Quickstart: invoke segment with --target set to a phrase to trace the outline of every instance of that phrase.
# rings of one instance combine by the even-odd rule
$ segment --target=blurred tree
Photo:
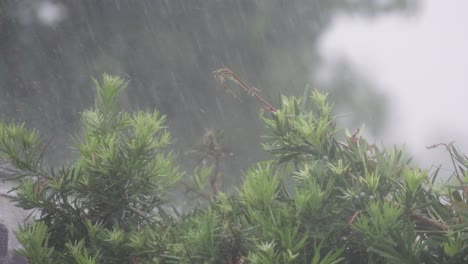
[[[0,101],[0,111],[6,115],[12,115],[50,135],[59,145],[67,141],[65,134],[78,130],[79,110],[92,103],[92,92],[89,88],[89,76],[99,76],[103,71],[122,75],[131,80],[125,106],[137,105],[141,108],[157,108],[166,114],[180,146],[186,146],[200,136],[206,128],[224,128],[227,142],[242,142],[231,147],[237,158],[231,164],[232,168],[245,168],[250,159],[259,160],[263,152],[250,150],[250,146],[257,141],[262,127],[251,113],[259,107],[245,95],[241,95],[242,111],[238,111],[239,105],[230,98],[215,92],[211,72],[224,64],[238,71],[253,84],[262,83],[263,97],[276,99],[281,90],[288,89],[291,94],[301,94],[306,84],[315,78],[315,74],[321,65],[320,57],[315,48],[318,40],[336,16],[344,13],[371,16],[392,12],[406,12],[416,10],[418,0],[365,1],[323,0],[297,0],[293,1],[275,0],[216,0],[126,1],[122,0],[104,1],[84,0],[80,1],[66,0],[58,1],[0,0],[0,50],[4,56],[0,63],[0,91],[5,95]],[[51,147],[52,160],[70,157]],[[240,117],[242,124],[236,122]]]
[[[345,58],[339,58],[332,62],[331,69],[327,76],[319,81],[319,86],[327,91],[333,99],[336,106],[336,113],[341,116],[338,120],[340,125],[344,127],[358,127],[365,123],[369,124],[371,134],[378,135],[385,129],[387,114],[387,98],[384,93],[375,88],[375,84],[371,80],[355,69],[352,64]]]

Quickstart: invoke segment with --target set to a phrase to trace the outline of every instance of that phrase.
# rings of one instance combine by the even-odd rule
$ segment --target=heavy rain
[[[83,113],[97,105],[95,83],[101,83],[106,73],[129,82],[118,100],[123,112],[157,111],[166,116],[165,125],[172,136],[171,149],[182,176],[182,184],[170,192],[171,205],[183,212],[205,207],[211,197],[194,189],[186,180],[202,170],[201,165],[212,166],[220,179],[206,179],[208,192],[236,194],[250,169],[258,162],[271,159],[272,155],[261,147],[269,133],[262,118],[266,113],[265,105],[232,81],[221,83],[213,77],[218,69],[229,69],[252,88],[253,93],[276,107],[281,104],[281,96],[307,96],[315,90],[326,92],[337,120],[337,128],[356,132],[382,147],[406,146],[406,155],[413,157],[413,163],[432,171],[439,168],[443,182],[450,181],[454,170],[451,157],[444,147],[427,149],[436,144],[453,142],[462,152],[468,150],[467,127],[462,116],[467,115],[468,81],[468,33],[465,28],[467,3],[463,1],[409,0],[364,1],[294,0],[136,0],[0,0],[0,113],[2,122],[24,123],[27,128],[36,129],[41,136],[46,172],[73,164],[81,157],[75,143],[86,134],[82,128]],[[2,151],[0,155],[0,263],[28,263],[14,251],[23,247],[14,234],[20,224],[32,224],[41,213],[20,209],[11,199],[18,195],[13,189],[22,179],[11,180],[19,171]]]

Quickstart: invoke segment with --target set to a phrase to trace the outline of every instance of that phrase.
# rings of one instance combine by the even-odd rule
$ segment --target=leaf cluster
[[[159,208],[166,203],[167,196],[171,188],[177,183],[181,176],[174,161],[174,155],[166,148],[171,142],[171,137],[164,124],[165,117],[156,112],[140,112],[129,114],[118,109],[118,97],[126,86],[126,82],[116,77],[104,75],[101,83],[96,81],[96,108],[82,112],[82,136],[75,138],[75,147],[78,157],[76,162],[58,169],[46,169],[42,161],[44,144],[36,131],[27,129],[23,124],[18,125],[2,122],[0,126],[0,154],[19,170],[17,177],[19,181],[14,202],[23,209],[34,209],[32,215],[36,223],[32,227],[22,228],[17,237],[25,248],[19,252],[35,263],[93,263],[98,259],[105,263],[130,263],[131,249],[128,244],[132,232],[140,232],[146,225],[159,221],[155,216]],[[40,252],[44,253],[42,260],[38,257]]]

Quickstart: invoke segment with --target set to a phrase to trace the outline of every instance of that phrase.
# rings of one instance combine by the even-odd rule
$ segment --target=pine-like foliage
[[[262,117],[270,132],[264,147],[275,159],[256,164],[246,174],[237,194],[229,195],[216,191],[207,208],[182,215],[177,212],[167,213],[165,196],[180,177],[172,155],[164,150],[171,138],[163,125],[163,118],[157,112],[129,114],[118,110],[117,96],[126,84],[119,78],[104,76],[102,84],[97,83],[97,109],[82,112],[83,135],[75,144],[80,157],[75,164],[56,170],[44,170],[41,162],[43,145],[34,131],[26,130],[24,125],[0,124],[0,150],[3,156],[20,170],[17,205],[25,209],[36,209],[36,223],[21,230],[17,235],[24,248],[18,251],[33,263],[289,263],[335,264],[340,263],[467,263],[468,253],[467,173],[468,159],[451,145],[445,145],[454,161],[456,181],[448,186],[435,186],[438,171],[430,172],[412,166],[402,150],[395,148],[386,150],[369,143],[357,133],[337,131],[331,107],[323,93],[313,92],[308,103],[306,98],[282,98],[278,109],[270,105]],[[250,88],[243,82],[238,82],[244,89]]]
[[[46,170],[42,163],[43,145],[37,133],[33,130],[27,130],[23,124],[19,125],[2,123],[0,127],[0,154],[20,170],[16,202],[19,207],[37,210],[35,214],[36,224],[19,232],[18,238],[25,248],[19,252],[34,263],[93,263],[99,259],[104,263],[130,263],[132,256],[128,243],[133,232],[139,232],[149,224],[157,221],[154,217],[157,208],[165,204],[165,196],[180,178],[172,153],[167,151],[167,147],[171,140],[170,135],[164,126],[164,117],[157,112],[139,112],[132,115],[118,109],[118,96],[126,85],[125,81],[105,74],[101,84],[96,81],[96,108],[82,112],[82,135],[76,139],[75,148],[78,154],[77,163],[58,169]]]

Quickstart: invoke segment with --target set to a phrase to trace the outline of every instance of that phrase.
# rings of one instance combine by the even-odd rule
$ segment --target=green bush
[[[132,115],[118,109],[117,97],[126,84],[122,79],[105,75],[101,83],[96,82],[96,109],[82,112],[82,133],[75,145],[78,156],[77,162],[58,169],[45,170],[42,160],[45,145],[34,130],[27,130],[25,126],[1,122],[0,127],[0,155],[19,169],[16,204],[23,209],[36,209],[34,225],[22,227],[17,236],[24,248],[17,250],[33,263],[305,263],[323,264],[344,263],[465,263],[468,259],[468,190],[466,186],[468,159],[451,145],[445,145],[454,160],[456,183],[441,187],[434,185],[438,171],[431,173],[411,165],[402,150],[395,148],[386,150],[369,143],[357,133],[344,133],[336,128],[332,110],[325,95],[315,90],[310,97],[310,105],[305,98],[282,98],[278,110],[269,104],[261,117],[271,132],[263,147],[273,155],[273,160],[259,163],[246,172],[244,181],[237,194],[230,195],[220,192],[211,184],[214,191],[207,209],[181,214],[168,203],[167,195],[181,177],[168,146],[172,138],[164,126],[164,117],[157,112],[139,112]],[[221,80],[232,79],[262,101],[256,92],[233,73],[225,69],[216,76]]]

